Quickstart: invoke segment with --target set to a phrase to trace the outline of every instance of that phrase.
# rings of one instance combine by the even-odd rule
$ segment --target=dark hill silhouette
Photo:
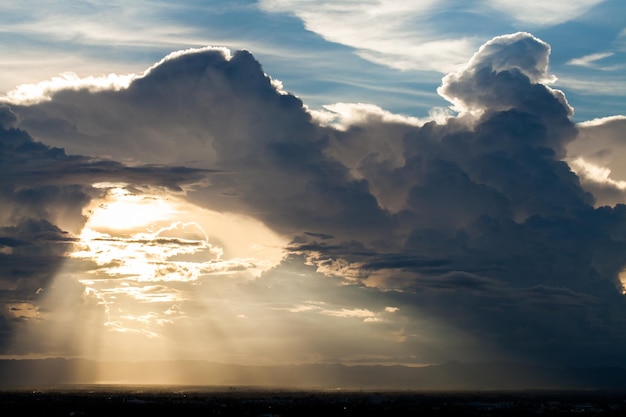
[[[41,387],[68,384],[144,384],[222,386],[252,386],[303,389],[326,389],[331,388],[375,390],[476,390],[563,389],[626,389],[626,369],[618,367],[592,368],[553,368],[503,362],[465,363],[455,361],[442,364],[422,367],[390,366],[348,366],[340,364],[318,364],[271,366],[254,366],[232,365],[201,361],[101,362],[79,359],[50,358],[33,360],[0,360],[0,386],[4,388],[17,387]]]

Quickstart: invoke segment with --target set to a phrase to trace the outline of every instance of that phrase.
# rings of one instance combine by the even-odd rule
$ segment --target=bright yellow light
[[[212,246],[204,229],[195,221],[178,221],[179,218],[188,218],[189,214],[182,201],[171,197],[165,197],[151,194],[141,195],[133,194],[117,185],[109,191],[103,201],[96,201],[88,208],[89,218],[80,236],[80,243],[73,254],[75,258],[89,259],[101,267],[91,272],[89,282],[93,281],[93,275],[106,279],[117,278],[143,282],[158,281],[188,281],[197,279],[202,270],[202,264],[197,262],[184,262],[174,259],[201,253],[204,261],[221,257],[221,248]]]
[[[168,201],[154,196],[137,195],[133,194],[122,188],[113,188],[109,193],[104,201],[99,203],[98,207],[91,209],[92,213],[89,219],[89,229],[97,229],[103,228],[117,230],[124,230],[135,229],[144,226],[148,226],[161,221],[172,219],[177,213],[175,206]]]

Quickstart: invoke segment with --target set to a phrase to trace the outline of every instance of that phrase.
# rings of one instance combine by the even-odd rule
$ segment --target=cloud
[[[63,149],[48,146],[33,140],[27,132],[18,128],[0,128],[0,133],[2,140],[0,149],[3,162],[3,177],[0,184],[6,208],[2,215],[3,222],[17,222],[21,219],[32,217],[66,225],[68,230],[79,231],[84,220],[80,210],[94,197],[99,195],[103,192],[91,186],[95,183],[105,181],[128,181],[149,186],[158,186],[179,191],[182,183],[200,181],[206,177],[208,172],[196,169],[150,165],[128,167],[114,161],[66,154]],[[56,210],[50,210],[50,206],[56,206]]]
[[[582,57],[569,60],[566,64],[569,65],[588,67],[592,68],[596,67],[595,62],[610,57],[615,54],[611,52],[603,52],[601,53],[597,53],[586,55]]]
[[[610,96],[626,96],[626,87],[624,87],[624,81],[618,78],[607,77],[606,80],[591,76],[581,79],[577,77],[567,76],[569,77],[559,77],[558,81],[555,84],[572,91],[586,95],[598,95],[598,94]]]
[[[317,33],[329,41],[336,42],[355,48],[358,55],[370,61],[403,70],[421,70],[447,72],[466,59],[476,45],[474,39],[463,37],[456,39],[437,33],[434,25],[429,19],[437,10],[439,6],[438,2],[430,0],[417,3],[401,3],[390,1],[372,1],[364,2],[350,1],[339,3],[328,1],[301,1],[296,3],[277,0],[264,0],[259,3],[261,8],[269,12],[291,13],[302,19],[307,29]],[[362,30],[364,23],[368,28],[367,33]]]
[[[330,126],[345,131],[348,127],[360,124],[368,124],[374,121],[392,123],[415,125],[420,126],[428,120],[423,121],[415,117],[404,116],[392,113],[373,104],[361,103],[335,103],[324,106],[324,110],[311,112],[317,122],[323,125]]]
[[[438,90],[439,94],[454,104],[459,112],[480,112],[484,109],[495,110],[503,110],[514,108],[529,112],[539,109],[545,110],[547,105],[554,102],[554,107],[551,112],[565,112],[570,116],[573,111],[567,104],[565,97],[560,91],[551,89],[545,85],[556,79],[547,73],[550,50],[549,45],[527,33],[520,32],[515,34],[496,37],[485,43],[463,68],[456,72],[448,74],[443,78],[442,85]],[[533,94],[523,95],[520,90],[529,86],[537,91]],[[537,100],[544,100],[539,104]]]
[[[625,150],[626,143],[623,138],[623,132],[626,127],[626,116],[618,115],[583,122],[578,124],[578,134],[575,140],[567,145],[567,158],[573,168],[581,178],[582,185],[595,196],[597,205],[612,205],[626,203],[626,171],[621,162],[626,155]]]
[[[109,72],[132,73],[152,62],[153,57],[162,55],[169,50],[204,44],[196,28],[163,17],[172,11],[166,4],[139,1],[129,5],[94,2],[80,2],[69,8],[53,3],[24,2],[18,6],[5,4],[0,6],[0,20],[4,29],[1,35],[3,45],[11,45],[10,48],[0,48],[3,72],[7,74],[0,84],[0,90],[4,93],[19,84],[37,85],[41,79],[53,77],[57,84],[62,81],[68,68],[78,74],[91,74],[96,78],[96,74],[102,74],[102,68],[106,67]],[[177,8],[178,14],[188,10],[187,5],[179,4]],[[22,89],[19,94],[31,93]],[[139,58],[134,52],[141,50]]]
[[[604,2],[606,0],[578,0],[572,1],[562,0],[552,1],[547,3],[539,0],[532,0],[522,4],[513,0],[494,0],[486,2],[489,7],[505,13],[511,18],[520,24],[535,26],[551,26],[560,24],[583,16],[594,7]]]
[[[45,100],[49,100],[51,96],[54,92],[66,89],[85,89],[89,91],[108,90],[110,89],[117,90],[127,87],[134,76],[134,74],[123,75],[111,74],[107,76],[95,77],[91,76],[84,78],[80,78],[76,73],[64,72],[60,76],[35,84],[22,84],[13,90],[7,92],[3,100],[10,103],[33,104]]]
[[[525,31],[492,38],[468,62],[443,78],[439,93],[457,109],[421,121],[392,114],[378,107],[360,104],[329,105],[335,120],[312,114],[298,98],[279,89],[250,52],[205,48],[172,54],[121,89],[66,88],[53,91],[48,101],[4,107],[3,147],[20,162],[2,168],[26,185],[77,186],[60,201],[74,201],[70,217],[80,224],[81,208],[97,194],[93,181],[122,181],[141,190],[141,184],[178,190],[179,197],[212,212],[253,219],[286,241],[283,261],[253,277],[234,274],[213,274],[210,261],[201,280],[177,280],[175,296],[152,310],[136,304],[116,329],[135,329],[139,321],[164,318],[148,330],[171,342],[175,352],[197,355],[201,352],[226,360],[321,361],[380,360],[411,357],[416,364],[451,359],[508,359],[552,363],[625,363],[624,302],[620,275],[626,266],[626,211],[623,205],[596,207],[598,197],[571,161],[574,157],[605,163],[617,181],[623,173],[593,151],[603,147],[617,153],[622,117],[576,125],[564,93],[550,87],[549,45]],[[58,214],[61,205],[56,192],[10,196],[11,203],[62,231]],[[164,289],[152,282],[115,295],[129,299],[161,300]],[[1,240],[6,252],[17,250],[28,235],[14,230]],[[185,334],[195,334],[204,329],[187,347],[173,343]],[[164,271],[185,274],[185,265],[162,265]],[[602,135],[601,143],[586,143],[584,134]],[[248,268],[247,260],[238,258],[232,268]],[[174,302],[181,318],[167,316]],[[201,224],[211,240],[211,225]],[[162,279],[160,286],[175,285]]]

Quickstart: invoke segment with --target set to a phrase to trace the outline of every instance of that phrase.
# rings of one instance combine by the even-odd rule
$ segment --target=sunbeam
[[[169,360],[187,358],[229,360],[236,352],[229,330],[238,318],[228,310],[204,299],[208,294],[203,289],[209,281],[217,290],[226,291],[235,282],[247,282],[280,262],[287,242],[257,221],[240,216],[214,212],[187,203],[180,196],[154,191],[132,192],[118,183],[107,190],[105,197],[93,201],[85,210],[87,221],[75,242],[69,259],[57,274],[38,309],[20,308],[28,316],[46,315],[46,325],[32,330],[30,337],[36,337],[61,351],[71,351],[73,355],[101,360]]]

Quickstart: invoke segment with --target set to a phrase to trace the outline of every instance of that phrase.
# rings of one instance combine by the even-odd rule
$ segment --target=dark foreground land
[[[53,389],[25,389],[0,391],[0,408],[3,416],[23,415],[68,416],[135,416],[139,415],[206,416],[396,416],[621,416],[626,415],[626,391],[551,391],[423,392],[303,391],[237,388],[82,386],[67,386]]]

